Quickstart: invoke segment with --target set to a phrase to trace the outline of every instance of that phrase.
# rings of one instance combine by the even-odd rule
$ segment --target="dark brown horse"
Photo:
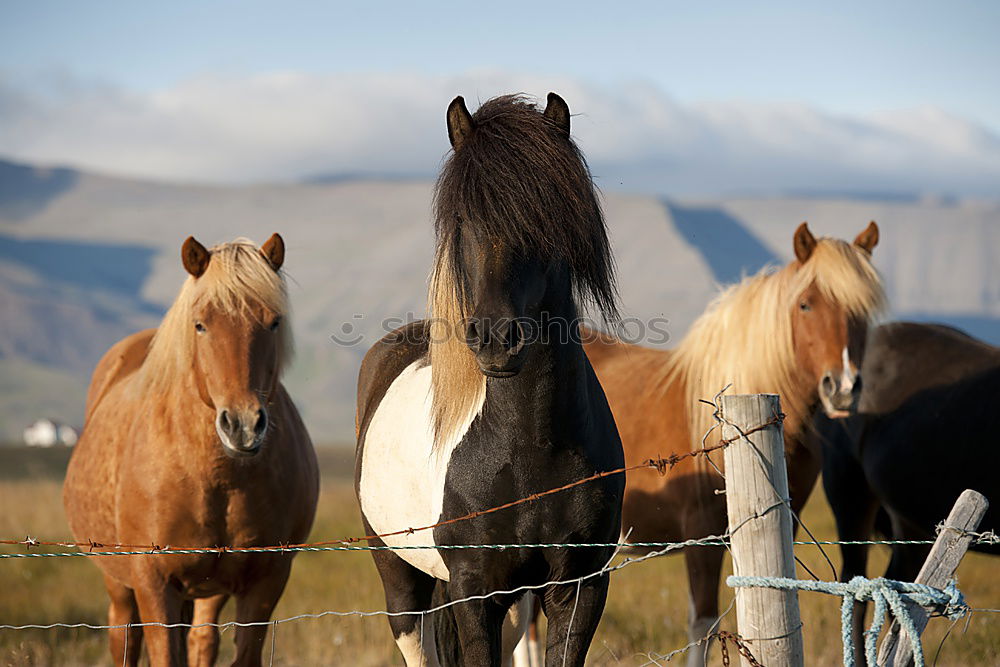
[[[789,479],[794,511],[801,509],[815,482],[820,466],[819,454],[802,444],[813,411],[821,404],[828,414],[842,416],[851,405],[869,321],[885,301],[880,279],[869,258],[878,240],[878,227],[873,223],[850,244],[839,240],[814,237],[803,222],[794,235],[795,260],[779,271],[764,271],[725,290],[693,326],[675,350],[665,351],[625,344],[601,335],[584,346],[610,402],[623,442],[627,465],[701,447],[703,437],[712,424],[711,411],[697,401],[711,398],[728,385],[733,393],[778,393],[787,416],[784,423]],[[726,525],[725,496],[715,492],[725,487],[723,479],[702,456],[684,460],[665,477],[643,470],[627,474],[622,530],[632,542],[681,541],[724,532]],[[691,595],[689,634],[693,641],[705,636],[718,617],[718,586],[724,548],[700,547],[684,549]],[[700,664],[703,654],[692,650],[688,664]]]
[[[316,459],[308,434],[280,379],[290,348],[285,282],[279,270],[285,254],[281,237],[276,234],[261,248],[242,240],[207,250],[191,237],[183,244],[182,263],[190,275],[158,329],[137,333],[115,344],[97,365],[89,392],[84,431],[71,459],[64,486],[64,502],[72,532],[78,541],[187,547],[272,545],[304,541],[312,524],[319,489]],[[96,558],[110,596],[109,623],[214,623],[229,596],[237,597],[237,622],[267,622],[286,584],[293,553],[241,554],[110,556]],[[166,628],[155,625],[110,632],[111,650],[115,664],[138,664],[144,636],[152,666],[214,663],[219,639],[216,628]],[[237,665],[259,665],[266,629],[266,625],[236,629]]]
[[[869,541],[875,528],[895,540],[933,539],[936,525],[945,519],[959,494],[968,487],[985,494],[992,504],[980,525],[981,530],[1000,530],[1000,484],[997,477],[1000,460],[995,434],[1000,430],[1000,349],[944,325],[894,322],[873,330],[862,369],[865,379],[856,414],[842,421],[817,417],[817,430],[822,440],[824,488],[836,518],[839,540]],[[894,545],[886,578],[913,582],[930,548],[924,545]],[[866,573],[868,545],[842,545],[842,582]],[[864,615],[855,614],[855,633],[860,633]],[[1000,554],[1000,547],[973,547]]]
[[[620,467],[623,461],[619,437],[605,396],[577,338],[557,335],[578,318],[578,299],[590,297],[611,320],[616,312],[612,261],[603,218],[586,163],[570,136],[570,112],[561,97],[550,93],[544,112],[518,96],[495,97],[471,115],[459,96],[446,113],[453,149],[436,188],[437,251],[431,284],[431,320],[415,322],[386,336],[368,351],[359,375],[356,486],[366,532],[385,535],[371,544],[396,547],[612,541],[618,536],[623,478],[617,474],[532,503],[427,530],[398,531],[435,524]],[[612,555],[610,546],[574,549],[406,549],[372,551],[384,587],[393,635],[408,666],[456,664],[498,667],[512,648],[513,633],[504,632],[504,617],[524,599],[523,587],[538,587],[549,630],[546,664],[582,666],[605,605],[609,575],[596,576]],[[423,622],[419,613],[435,606],[435,600],[463,600]],[[573,587],[551,583],[588,576]]]

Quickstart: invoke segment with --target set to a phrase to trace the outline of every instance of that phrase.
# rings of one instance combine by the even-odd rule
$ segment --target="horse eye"
[[[204,333],[206,330],[205,326],[200,322],[196,322],[195,324],[195,328],[198,333]]]
[[[273,321],[269,328],[272,332],[277,330],[281,321],[281,320],[280,316]]]
[[[801,311],[807,312],[811,310],[811,306],[806,302],[802,301],[799,306]]]

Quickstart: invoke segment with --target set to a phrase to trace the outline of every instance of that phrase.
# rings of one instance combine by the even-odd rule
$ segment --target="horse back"
[[[894,322],[880,326],[871,333],[862,369],[863,388],[858,411],[864,414],[886,414],[893,411],[919,392],[935,387],[956,383],[966,378],[1000,365],[1000,349],[970,336],[954,328],[938,324],[906,322]]]
[[[115,343],[102,357],[95,368],[87,394],[85,414],[85,423],[89,422],[91,416],[101,401],[114,386],[141,366],[145,359],[152,339],[156,332],[155,327],[131,334]]]

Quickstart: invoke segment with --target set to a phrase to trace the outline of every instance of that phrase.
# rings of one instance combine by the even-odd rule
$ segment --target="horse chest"
[[[380,402],[368,426],[363,445],[359,493],[363,513],[375,533],[382,534],[434,524],[440,520],[444,499],[445,481],[452,453],[475,417],[471,417],[452,442],[443,443],[435,452],[433,442],[431,368],[416,362],[405,369],[392,383]],[[395,552],[404,560],[421,571],[443,580],[449,580],[449,570],[436,549],[414,549]],[[434,545],[433,529],[413,533],[388,536],[382,539],[388,546]]]

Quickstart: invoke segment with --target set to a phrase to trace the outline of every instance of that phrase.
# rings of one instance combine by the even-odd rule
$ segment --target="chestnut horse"
[[[874,222],[851,243],[829,238],[815,239],[804,222],[793,235],[796,259],[779,271],[765,270],[723,291],[674,350],[658,350],[622,343],[604,335],[590,335],[585,348],[607,395],[622,438],[627,466],[672,453],[699,448],[713,421],[711,411],[697,401],[710,399],[728,385],[730,393],[779,393],[786,418],[784,424],[788,473],[794,512],[804,505],[820,469],[820,454],[806,448],[804,434],[819,403],[831,416],[845,415],[852,402],[869,322],[885,303],[881,281],[869,258],[879,236]],[[632,542],[681,541],[724,532],[727,523],[723,479],[704,457],[690,457],[664,477],[642,470],[627,474],[622,530]],[[721,546],[684,549],[691,596],[689,632],[692,642],[706,635],[718,618],[718,586],[724,550]],[[688,664],[699,664],[704,658],[703,652],[691,651]]]
[[[297,411],[279,380],[292,346],[285,283],[280,269],[284,256],[283,240],[276,233],[261,248],[242,240],[207,249],[190,237],[182,247],[182,261],[190,276],[158,328],[131,335],[113,346],[98,364],[89,391],[84,430],[71,458],[64,486],[64,505],[76,541],[182,547],[255,546],[303,542],[311,528],[318,496],[318,472],[314,449]],[[96,557],[110,598],[109,624],[148,623],[214,623],[229,596],[237,597],[237,622],[267,622],[286,584],[293,553],[188,554]],[[151,665],[212,664],[217,656],[219,634],[216,628],[168,628],[156,625],[109,632],[114,663],[137,665],[144,636]],[[236,629],[237,665],[259,665],[266,625]]]

